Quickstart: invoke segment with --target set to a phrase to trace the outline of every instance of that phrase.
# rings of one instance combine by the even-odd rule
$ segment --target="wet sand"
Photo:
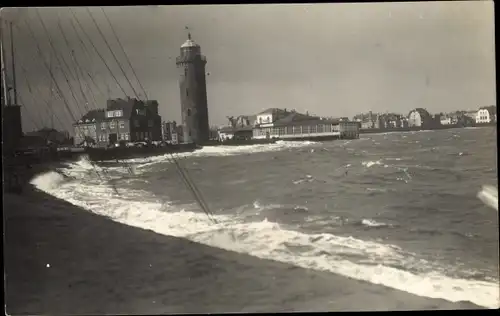
[[[184,239],[160,235],[153,232],[120,224],[33,189],[29,185],[22,195],[4,195],[6,293],[7,314],[137,314],[251,312],[306,311],[404,310],[427,309],[470,309],[479,307],[469,302],[451,303],[443,300],[426,298],[329,273],[302,269],[294,266],[235,253],[191,242]]]

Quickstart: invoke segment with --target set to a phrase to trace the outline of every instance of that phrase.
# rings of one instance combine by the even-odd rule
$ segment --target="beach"
[[[472,303],[451,303],[445,300],[424,298],[382,286],[355,280],[330,273],[299,268],[295,266],[227,251],[121,224],[102,216],[97,215],[34,189],[28,185],[22,195],[4,194],[6,294],[7,314],[140,314],[244,312],[389,310],[453,309],[480,308]]]

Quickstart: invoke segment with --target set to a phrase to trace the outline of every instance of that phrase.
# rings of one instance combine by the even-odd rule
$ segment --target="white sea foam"
[[[370,219],[363,219],[361,222],[362,225],[369,227],[386,227],[391,225],[385,223],[374,221],[376,220]]]
[[[191,157],[228,156],[250,154],[255,153],[279,151],[294,148],[298,148],[318,144],[317,142],[307,141],[277,141],[276,143],[272,144],[240,145],[242,146],[206,146],[192,152],[178,153],[173,154],[174,157],[180,157],[184,158]],[[168,162],[172,156],[171,154],[163,155],[145,158],[138,158],[125,160],[126,162],[139,163],[148,165],[160,162]]]
[[[479,193],[478,191],[477,197],[486,205],[498,211],[498,188],[496,188],[492,186],[485,185]]]
[[[381,161],[379,160],[377,161],[363,161],[362,164],[364,166],[367,168],[370,168],[371,166],[378,165],[382,165]]]
[[[127,191],[127,200],[115,194],[110,187],[99,185],[88,185],[77,182],[61,182],[59,177],[50,172],[33,179],[32,184],[50,194],[127,225],[149,229],[161,234],[183,237],[197,242],[232,251],[249,254],[261,258],[279,261],[310,269],[325,270],[352,278],[386,286],[422,296],[445,299],[451,301],[470,301],[483,307],[498,308],[499,291],[497,282],[489,282],[451,278],[437,273],[417,274],[389,266],[393,262],[403,263],[406,258],[400,248],[375,242],[364,241],[351,237],[342,237],[329,234],[308,234],[281,228],[278,224],[265,220],[260,222],[244,223],[236,216],[219,215],[215,216],[219,224],[215,225],[202,214],[190,211],[192,206],[175,206],[155,200],[144,191]],[[348,258],[354,256],[363,257],[365,263],[354,262]],[[254,208],[266,207],[255,203]],[[307,246],[297,250],[293,246]]]

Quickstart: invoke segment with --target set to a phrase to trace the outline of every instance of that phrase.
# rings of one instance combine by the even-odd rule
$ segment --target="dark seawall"
[[[302,269],[294,266],[235,253],[194,243],[184,239],[160,235],[150,231],[124,225],[85,210],[27,186],[22,196],[4,194],[6,297],[7,313],[12,314],[136,314],[247,312],[369,310],[448,309],[480,308],[471,303],[452,303],[442,300],[425,298],[377,285],[355,280],[329,273]]]

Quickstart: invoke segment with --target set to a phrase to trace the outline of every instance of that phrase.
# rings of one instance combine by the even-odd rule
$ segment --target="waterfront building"
[[[162,124],[163,140],[165,142],[171,144],[178,144],[179,139],[178,138],[178,132],[177,134],[178,127],[175,121],[171,121],[173,122],[165,122]]]
[[[288,112],[287,110],[275,109],[270,109],[257,114],[257,122],[253,130],[253,139],[268,139],[272,138],[281,139],[299,139],[322,138],[359,138],[359,123],[355,121],[349,121],[338,119],[325,119],[295,112]],[[261,116],[263,123],[259,123]]]
[[[176,58],[176,63],[177,67],[180,71],[179,76],[179,82],[181,101],[181,111],[183,134],[183,143],[202,143],[208,141],[210,136],[206,82],[205,70],[206,62],[206,57],[202,55],[200,46],[191,39],[191,34],[188,34],[188,40],[180,47],[180,56]]]
[[[417,108],[409,112],[408,119],[408,126],[411,127],[416,127],[427,128],[432,126],[434,121],[432,117],[428,111],[422,108]]]
[[[496,106],[490,106],[486,107],[481,107],[476,113],[475,118],[475,122],[479,124],[489,123],[494,122],[496,122]]]
[[[145,101],[130,98],[126,99],[118,99],[108,100],[106,109],[102,109],[92,110],[85,114],[79,121],[74,124],[75,132],[75,145],[106,147],[121,142],[157,141],[161,141],[162,137],[161,122],[161,117],[158,113],[158,102],[154,100]]]
[[[452,117],[451,117],[447,115],[441,115],[440,118],[440,124],[443,125],[450,125],[454,124],[452,120]]]
[[[73,124],[74,128],[75,137],[74,138],[74,145],[76,146],[93,147],[98,145],[97,140],[101,138],[98,135],[98,126],[104,119],[105,112],[104,109],[99,109],[97,110],[91,110],[81,117],[77,122]]]

